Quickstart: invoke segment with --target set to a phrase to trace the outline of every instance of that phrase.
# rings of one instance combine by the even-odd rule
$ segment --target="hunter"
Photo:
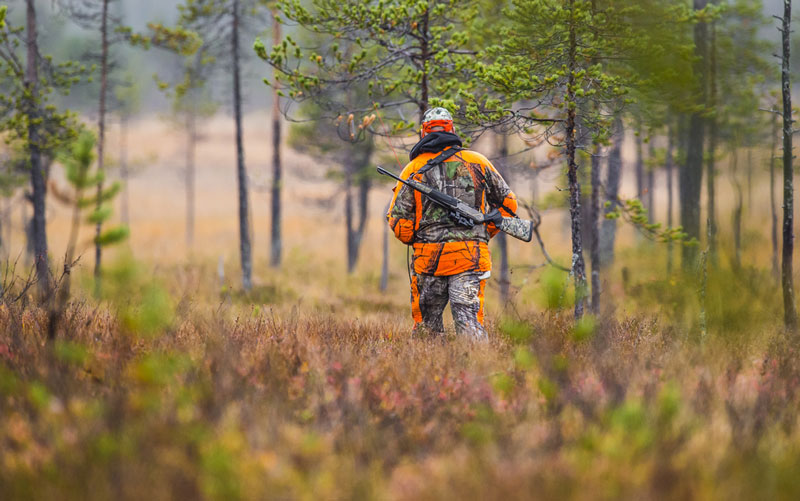
[[[449,212],[429,200],[419,192],[397,182],[387,216],[388,222],[396,237],[402,242],[413,247],[413,263],[411,267],[411,301],[415,332],[422,328],[437,334],[444,332],[443,312],[449,300],[457,333],[479,339],[487,339],[484,323],[484,290],[491,271],[491,258],[488,243],[499,231],[494,223],[469,225],[456,221]],[[425,112],[421,125],[420,140],[410,151],[410,161],[399,176],[404,180],[413,179],[454,197],[484,213],[491,209],[498,209],[506,217],[513,217],[518,205],[516,197],[502,177],[487,158],[479,153],[462,148],[462,142],[455,133],[452,116],[445,108],[437,107]]]

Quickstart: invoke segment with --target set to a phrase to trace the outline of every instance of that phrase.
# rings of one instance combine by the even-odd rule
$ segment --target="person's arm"
[[[399,182],[398,182],[393,190],[394,194],[387,215],[387,220],[397,239],[406,244],[411,244],[414,239],[416,227],[416,198],[414,190]],[[400,177],[407,180],[413,173],[412,163],[407,166],[402,172]]]
[[[517,198],[498,171],[494,167],[489,160],[482,156],[481,159],[485,161],[486,199],[489,208],[498,208],[504,217],[514,217],[518,209],[518,205]],[[487,227],[490,237],[494,237],[500,230],[491,222]]]

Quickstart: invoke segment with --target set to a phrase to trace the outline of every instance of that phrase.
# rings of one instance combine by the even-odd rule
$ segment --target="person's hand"
[[[502,213],[497,209],[493,209],[485,215],[484,221],[487,223],[493,223],[499,228],[502,222],[504,217]]]

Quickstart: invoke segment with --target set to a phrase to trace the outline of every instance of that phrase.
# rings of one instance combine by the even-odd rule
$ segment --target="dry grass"
[[[797,348],[774,323],[770,297],[749,307],[740,327],[747,335],[712,322],[708,339],[701,343],[695,325],[664,316],[636,313],[622,320],[607,319],[574,327],[567,308],[536,313],[522,306],[502,318],[494,310],[489,344],[474,344],[459,338],[416,338],[411,336],[404,304],[373,293],[374,277],[358,275],[343,284],[313,266],[291,287],[285,270],[247,297],[216,285],[212,266],[160,267],[162,279],[153,281],[151,269],[127,262],[108,270],[105,300],[77,299],[60,326],[59,341],[50,346],[43,338],[44,311],[32,305],[11,302],[0,307],[0,487],[6,499],[429,499],[578,499],[795,498],[798,492],[800,372],[795,362]],[[630,305],[647,306],[647,295],[669,299],[663,284],[633,276]],[[697,310],[689,298],[675,309],[693,318]],[[708,290],[725,290],[728,278],[720,272]],[[561,282],[544,276],[537,287],[545,291]],[[627,263],[638,269],[633,253]],[[755,277],[753,294],[761,294]]]

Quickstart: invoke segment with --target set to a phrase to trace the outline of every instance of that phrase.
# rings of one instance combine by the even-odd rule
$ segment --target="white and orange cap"
[[[421,136],[423,137],[432,132],[439,131],[443,131],[453,133],[454,129],[453,120],[452,116],[448,110],[442,107],[435,107],[428,110],[424,113],[421,128]]]

